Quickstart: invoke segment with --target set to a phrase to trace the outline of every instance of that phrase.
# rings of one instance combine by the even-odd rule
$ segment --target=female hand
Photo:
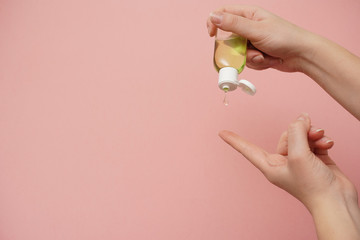
[[[326,198],[330,196],[334,196],[348,200],[357,201],[357,192],[353,185],[339,169],[335,164],[328,154],[328,150],[333,146],[333,141],[324,135],[324,130],[311,127],[310,119],[306,114],[302,114],[297,120],[290,124],[288,130],[284,132],[280,138],[278,145],[277,153],[271,154],[260,148],[246,141],[234,133],[227,131],[220,132],[220,137],[238,151],[261,171],[270,182],[283,189],[301,201],[311,211]]]
[[[210,36],[215,36],[217,28],[227,31],[233,32],[248,39],[252,45],[248,48],[247,59],[247,66],[259,70],[271,67],[286,72],[291,72],[300,71],[301,67],[301,61],[302,55],[307,54],[308,48],[306,42],[311,40],[311,33],[292,24],[277,16],[258,7],[248,6],[225,6],[211,13],[207,21],[207,25]]]
[[[210,36],[214,36],[217,28],[235,33],[248,39],[250,43],[247,53],[247,66],[254,69],[260,70],[268,68],[273,68],[287,72],[301,72],[307,75],[326,91],[347,110],[360,120],[360,58],[338,45],[322,37],[305,30],[277,16],[258,7],[246,6],[225,6],[211,13],[207,21],[207,25]]]
[[[226,142],[238,151],[263,173],[270,182],[283,189],[298,199],[308,208],[314,219],[319,239],[360,239],[360,212],[357,201],[357,192],[354,186],[335,164],[328,154],[328,150],[333,146],[333,141],[326,137],[323,130],[312,127],[309,116],[303,113],[297,120],[290,124],[288,130],[281,135],[276,154],[271,154],[257,146],[250,143],[240,137],[234,133],[227,131],[223,131],[219,133],[220,137]]]

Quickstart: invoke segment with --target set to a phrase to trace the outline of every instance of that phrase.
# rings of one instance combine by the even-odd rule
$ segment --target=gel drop
[[[224,97],[223,102],[225,106],[228,106],[229,104],[228,97],[227,99],[227,94],[228,90],[226,88],[224,91]]]

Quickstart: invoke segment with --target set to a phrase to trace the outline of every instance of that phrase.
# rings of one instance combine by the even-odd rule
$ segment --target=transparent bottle
[[[225,92],[232,91],[240,87],[247,93],[251,95],[255,94],[256,90],[255,86],[246,80],[242,80],[238,81],[238,76],[243,70],[246,64],[247,39],[233,33],[224,31],[218,28],[215,38],[214,56],[213,60],[215,68],[219,73],[219,79],[218,84],[219,88]]]

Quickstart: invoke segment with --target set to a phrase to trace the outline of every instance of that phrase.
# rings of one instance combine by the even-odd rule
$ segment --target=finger
[[[264,59],[264,55],[261,51],[257,50],[259,49],[251,48],[249,44],[247,48],[247,60],[251,60],[251,62],[255,63],[259,63],[263,61]],[[261,57],[256,59],[255,60],[254,62],[253,59],[253,58],[257,58],[255,57]],[[262,61],[258,61],[260,60],[262,59]]]
[[[324,129],[318,128],[312,126],[310,129],[309,134],[308,133],[309,140],[314,141],[316,141],[322,138],[323,137],[325,132]]]
[[[290,124],[289,128],[288,129],[288,154],[290,161],[291,159],[293,160],[302,159],[306,156],[307,157],[310,152],[310,149],[308,141],[308,132],[310,129],[311,122],[309,116],[306,114],[302,114],[297,120]]]
[[[322,129],[316,128],[312,126],[308,134],[309,145],[311,149],[316,149],[314,148],[323,149],[330,149],[334,145],[334,141],[327,137],[324,137],[324,130]],[[285,156],[288,154],[288,135],[286,130],[281,136],[277,147],[277,153],[282,155]]]
[[[323,155],[328,155],[328,150],[326,149],[321,149],[315,148],[313,152],[314,152],[314,154],[318,155],[316,156]]]
[[[236,134],[229,131],[222,131],[218,134],[223,140],[239,152],[247,159],[256,167],[261,171],[264,173],[267,166],[267,164],[266,160],[268,155],[269,155],[266,151],[259,147],[246,141]]]
[[[226,5],[228,6],[224,6],[216,10],[215,12],[226,12],[235,15],[241,16],[245,18],[252,19],[254,19],[255,13],[261,9],[253,6],[237,5]],[[211,15],[211,13],[207,20],[207,26],[209,35],[212,37],[216,34],[216,26],[210,21]]]
[[[212,23],[210,20],[210,15],[207,20],[207,27],[209,36],[212,37],[216,35],[216,26],[213,24]]]
[[[268,55],[263,54],[263,53],[256,49],[248,49],[247,52],[247,64],[246,62],[247,67],[257,70],[262,70],[273,67],[278,64],[281,63],[282,60],[278,58],[272,57]]]
[[[257,28],[255,26],[257,22],[244,17],[224,12],[218,11],[210,13],[210,19],[211,23],[222,30],[232,32],[251,40],[255,37],[255,32],[253,31]]]
[[[263,9],[258,7],[245,5],[227,5],[222,7],[217,11],[222,11],[236,15],[244,17],[250,19],[254,19],[255,16],[258,11]]]
[[[334,141],[328,137],[325,136],[320,139],[314,142],[313,143],[314,148],[323,149],[329,149],[333,147],[334,143]]]
[[[256,6],[240,5],[228,5],[217,9],[213,12],[222,12],[227,13],[245,18],[250,20],[257,21],[263,20],[272,15],[270,12],[268,12],[261,8]],[[210,12],[210,17],[208,18],[207,25],[209,34],[212,38],[216,33],[216,25],[213,24],[210,20],[212,14]],[[246,37],[245,34],[244,37]]]
[[[288,134],[286,130],[281,136],[279,140],[279,142],[277,148],[277,153],[282,155],[285,156],[288,154]]]

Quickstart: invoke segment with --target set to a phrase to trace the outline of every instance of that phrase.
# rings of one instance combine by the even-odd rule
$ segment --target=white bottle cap
[[[250,82],[244,79],[242,79],[237,83],[239,83],[238,87],[241,87],[244,92],[252,96],[255,95],[256,91],[256,87]]]
[[[238,70],[232,67],[225,67],[220,69],[219,73],[219,77],[218,84],[219,88],[224,91],[232,91],[236,89],[238,87],[242,88],[243,91],[250,95],[254,95],[256,93],[256,89],[254,85],[248,81],[247,80],[243,80],[237,81],[238,75]]]

